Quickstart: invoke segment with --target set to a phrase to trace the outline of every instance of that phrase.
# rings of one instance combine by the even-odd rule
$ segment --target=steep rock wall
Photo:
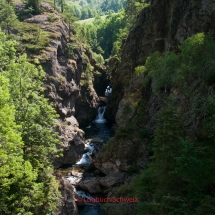
[[[120,132],[121,138],[115,137],[104,150],[101,151],[94,160],[94,165],[104,173],[114,170],[116,172],[127,171],[131,168],[128,157],[131,153],[121,153],[128,151],[129,146],[133,144],[133,147],[137,146],[139,153],[134,153],[133,158],[133,164],[143,169],[149,158],[149,151],[143,146],[147,144],[147,137],[139,142],[132,135],[132,123],[136,120],[140,129],[149,132],[148,136],[153,135],[156,125],[156,121],[158,112],[164,105],[165,99],[171,94],[181,108],[185,104],[184,95],[178,93],[176,89],[170,89],[169,92],[162,92],[158,96],[153,93],[156,83],[152,80],[143,88],[141,79],[135,75],[135,67],[144,64],[148,56],[156,51],[162,52],[171,51],[178,51],[178,45],[187,38],[197,33],[202,32],[208,33],[215,38],[215,26],[213,21],[215,14],[215,0],[203,0],[183,1],[169,0],[161,1],[155,0],[150,1],[151,5],[140,12],[135,23],[126,40],[123,47],[121,57],[121,61],[115,58],[111,59],[109,69],[112,73],[113,81],[113,94],[107,107],[108,117],[111,119],[115,118],[118,127],[121,128]],[[193,117],[193,121],[190,119],[184,122],[187,127],[187,133],[192,136],[197,132],[200,119],[197,114]],[[193,79],[190,84],[190,91],[194,90],[198,83]],[[130,145],[125,145],[130,141]],[[145,104],[140,105],[141,101]],[[122,128],[127,125],[126,129]],[[120,156],[118,155],[121,150]]]
[[[150,6],[144,9],[140,12],[134,25],[128,36],[123,48],[120,62],[115,69],[112,69],[114,86],[113,87],[114,94],[119,96],[115,96],[110,103],[109,109],[113,116],[115,116],[117,111],[116,107],[119,103],[123,96],[125,96],[135,90],[135,83],[134,70],[136,66],[144,64],[149,55],[156,51],[164,52],[167,51],[176,50],[179,44],[188,37],[199,32],[205,32],[211,34],[214,38],[215,34],[215,25],[213,20],[215,13],[215,0],[202,0],[185,1],[167,0],[163,1],[153,0]]]
[[[79,160],[84,151],[84,132],[78,128],[79,124],[74,116],[77,109],[82,110],[86,108],[90,110],[88,114],[87,123],[96,115],[99,99],[93,87],[84,89],[80,85],[81,75],[86,72],[86,68],[90,61],[86,54],[89,50],[85,49],[75,38],[72,33],[72,38],[68,39],[69,31],[67,24],[63,21],[61,16],[50,4],[42,2],[42,6],[44,10],[42,14],[31,17],[24,20],[26,22],[38,25],[39,28],[46,32],[52,33],[52,38],[47,47],[39,54],[35,54],[29,53],[31,60],[35,62],[38,60],[46,73],[45,82],[44,84],[46,97],[51,101],[60,117],[57,121],[57,125],[55,129],[59,134],[62,144],[58,147],[63,149],[63,156],[56,159],[54,163],[55,167],[58,167],[62,165],[72,164]],[[84,102],[77,102],[81,98],[87,98],[88,102],[86,105]],[[74,28],[71,32],[75,33]]]

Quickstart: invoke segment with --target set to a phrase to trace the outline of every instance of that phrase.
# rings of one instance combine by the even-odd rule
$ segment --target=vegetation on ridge
[[[180,46],[180,53],[174,53],[172,52],[161,54],[157,52],[149,56],[144,66],[141,66],[136,69],[138,78],[142,78],[144,87],[151,79],[155,83],[153,89],[153,95],[158,98],[162,96],[164,98],[162,107],[158,112],[154,138],[150,140],[152,147],[152,151],[153,155],[147,168],[128,185],[122,186],[118,191],[118,195],[133,195],[137,197],[139,201],[132,213],[136,215],[156,214],[165,215],[186,214],[190,215],[215,214],[214,201],[214,185],[215,177],[213,173],[214,171],[215,160],[214,155],[215,151],[214,142],[214,126],[215,122],[214,115],[215,93],[214,88],[215,72],[214,74],[215,43],[213,38],[203,33],[199,33],[185,40]]]

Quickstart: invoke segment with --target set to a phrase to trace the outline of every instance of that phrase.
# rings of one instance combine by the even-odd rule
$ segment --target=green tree
[[[114,42],[116,42],[118,38],[118,35],[121,29],[125,27],[124,13],[122,12],[123,13],[113,14],[103,22],[100,24],[97,30],[97,33],[98,43],[104,51],[104,58],[109,58],[111,54],[113,47]]]
[[[36,183],[37,176],[37,172],[31,166],[30,162],[23,160],[23,148],[24,144],[22,141],[20,132],[18,132],[19,128],[14,121],[15,121],[15,111],[14,106],[11,106],[9,101],[10,97],[9,88],[9,80],[0,74],[0,214],[22,214],[24,213],[30,215],[35,209],[41,205],[41,201],[38,201],[43,198],[43,194],[41,190],[43,187],[43,183]]]
[[[39,14],[41,11],[41,5],[40,7],[41,0],[28,0],[28,4],[27,2],[28,7],[32,7],[33,8],[33,12],[31,13],[35,14]]]
[[[83,20],[89,18],[89,12],[88,8],[84,8],[83,10],[82,8],[82,12],[81,19]]]
[[[66,1],[64,0],[58,0],[58,2],[60,5],[61,9],[61,13],[64,13],[64,10],[66,5]]]
[[[71,27],[72,23],[78,19],[71,13],[71,7],[67,6],[66,5],[63,16],[69,27],[69,41],[71,37],[71,29],[72,31]]]
[[[17,17],[15,14],[14,8],[10,1],[8,3],[4,2],[0,3],[0,26],[2,29],[4,31],[9,35],[12,29],[13,29],[17,26],[18,22]]]
[[[127,24],[128,27],[129,25],[129,28],[133,25],[134,21],[140,10],[144,8],[145,7],[149,6],[149,4],[144,1],[146,0],[126,0],[125,15],[126,20]]]
[[[170,174],[169,174],[173,169],[175,156],[179,147],[180,138],[183,136],[180,117],[173,105],[174,104],[170,104],[174,101],[170,101],[169,103],[168,101],[167,107],[161,109],[159,112],[158,120],[155,132],[154,146],[153,167],[155,171],[157,183],[159,182],[161,189],[167,189],[167,187],[170,187],[173,182],[173,181]],[[166,175],[170,175],[168,179],[167,180]]]
[[[37,172],[35,177],[37,182],[38,189],[41,193],[41,195],[37,197],[37,203],[32,202],[35,200],[27,200],[29,210],[29,214],[45,214],[54,212],[58,195],[58,191],[57,184],[53,175],[52,161],[57,152],[56,144],[59,143],[57,134],[52,131],[55,119],[57,116],[53,108],[49,104],[48,100],[43,97],[44,90],[42,86],[42,81],[45,75],[40,65],[38,68],[28,62],[25,54],[17,58],[15,55],[16,51],[16,42],[8,40],[1,32],[0,35],[0,70],[1,74],[9,79],[10,103],[16,107],[15,112],[15,122],[20,125],[19,130],[24,143],[22,147],[24,160],[30,163]],[[18,183],[16,190],[21,189],[20,185]],[[22,196],[28,199],[25,195],[24,193]],[[28,186],[28,183],[26,183],[26,190]]]

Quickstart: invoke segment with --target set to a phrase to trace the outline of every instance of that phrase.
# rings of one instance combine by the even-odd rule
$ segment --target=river
[[[90,168],[88,168],[92,159],[92,158],[95,154],[95,152],[98,152],[102,147],[113,135],[111,128],[112,125],[105,119],[104,118],[105,106],[101,107],[99,107],[98,112],[96,119],[91,122],[87,127],[80,129],[84,130],[85,134],[85,148],[87,149],[86,153],[84,153],[82,157],[76,164],[71,167],[68,168],[69,171],[72,172],[72,175],[68,175],[67,178],[71,183],[75,186],[82,180],[85,178],[89,178],[94,176],[94,169]],[[87,203],[83,206],[79,206],[79,211],[80,215],[103,215],[102,211],[100,209],[99,204],[89,204]],[[78,188],[78,186],[76,187],[77,191],[76,192],[80,197],[85,198],[93,198],[94,196]],[[94,143],[93,140],[98,140]]]

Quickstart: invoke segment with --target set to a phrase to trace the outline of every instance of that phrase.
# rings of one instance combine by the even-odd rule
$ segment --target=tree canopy
[[[58,195],[57,184],[52,173],[52,160],[56,153],[56,145],[58,142],[57,134],[51,131],[54,125],[54,121],[57,116],[54,110],[43,95],[42,79],[45,77],[41,67],[36,67],[28,62],[25,54],[17,57],[16,52],[17,43],[8,39],[4,34],[0,32],[0,124],[0,190],[0,212],[4,214],[46,214],[54,211],[56,207],[56,202]]]

